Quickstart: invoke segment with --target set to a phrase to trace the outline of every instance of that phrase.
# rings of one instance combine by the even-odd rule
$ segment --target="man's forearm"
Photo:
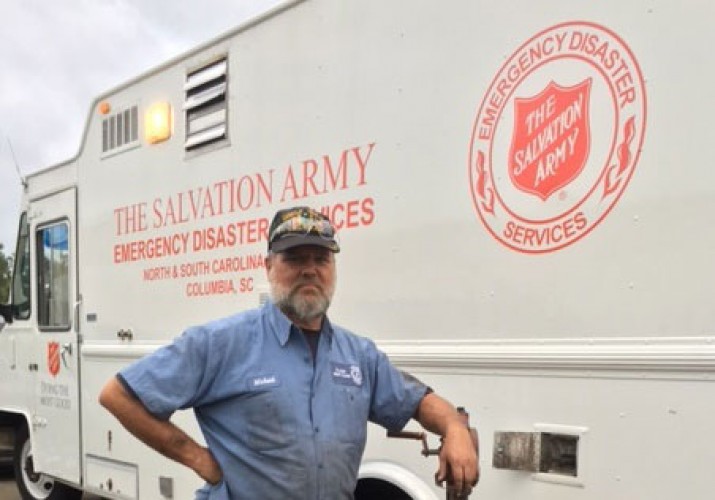
[[[421,401],[416,411],[415,418],[426,429],[441,436],[445,436],[450,425],[459,425],[464,426],[454,406],[436,394],[432,392],[425,395]]]
[[[221,477],[212,472],[215,463],[207,450],[196,442],[182,430],[170,421],[159,420],[147,411],[141,402],[128,393],[121,383],[114,377],[104,387],[99,397],[100,404],[113,414],[126,429],[143,442],[161,454],[192,469],[209,482],[217,482]]]
[[[446,480],[459,492],[468,494],[473,486],[477,483],[479,476],[478,454],[470,432],[455,408],[450,403],[434,393],[428,393],[422,399],[414,416],[424,428],[443,437],[440,455],[440,464],[435,479],[439,483]]]

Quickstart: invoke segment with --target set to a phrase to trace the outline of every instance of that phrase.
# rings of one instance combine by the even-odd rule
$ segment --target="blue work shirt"
[[[304,334],[271,302],[263,307],[189,329],[172,343],[122,370],[117,376],[154,416],[167,420],[176,409],[193,408],[207,445],[223,471],[223,480],[215,486],[206,485],[196,492],[196,499],[262,499],[329,500],[352,499],[366,439],[367,422],[372,421],[390,430],[400,430],[414,414],[428,388],[416,380],[402,375],[371,340],[355,335],[325,320],[322,327],[315,365]]]

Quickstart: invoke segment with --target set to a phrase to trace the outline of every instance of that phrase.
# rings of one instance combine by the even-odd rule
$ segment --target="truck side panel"
[[[650,1],[582,3],[562,1],[518,5],[478,1],[453,3],[312,0],[292,3],[259,22],[248,24],[99,98],[90,116],[77,168],[81,364],[83,458],[86,483],[95,491],[108,487],[103,474],[116,466],[123,482],[139,497],[157,496],[163,476],[181,494],[201,484],[191,473],[147,451],[95,403],[102,384],[121,367],[174,338],[189,325],[257,306],[269,292],[263,266],[268,222],[277,209],[306,203],[324,210],[340,229],[339,284],[330,319],[376,340],[394,361],[470,412],[483,440],[480,498],[568,499],[709,497],[709,393],[715,374],[713,251],[715,247],[712,170],[701,159],[712,139],[711,59],[713,6],[698,2],[656,4]],[[531,460],[496,442],[509,432],[561,439],[563,461],[529,471],[498,468],[491,463]],[[420,458],[415,443],[387,440],[380,429],[372,428],[364,462],[388,461],[430,483],[437,462]],[[149,109],[167,110],[172,132],[152,145],[144,140]],[[199,436],[189,412],[175,417]]]

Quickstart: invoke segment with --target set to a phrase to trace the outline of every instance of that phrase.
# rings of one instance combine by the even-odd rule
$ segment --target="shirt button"
[[[319,427],[316,426],[314,429],[316,433],[319,433],[320,430]]]
[[[321,462],[319,465],[318,463],[318,468],[323,469],[323,465]]]
[[[310,359],[308,357],[304,357],[304,362],[306,363],[310,363]]]

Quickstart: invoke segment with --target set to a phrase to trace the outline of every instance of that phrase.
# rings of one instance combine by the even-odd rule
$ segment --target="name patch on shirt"
[[[360,386],[362,385],[362,373],[360,367],[357,365],[350,364],[332,363],[332,376],[334,382],[345,385]]]
[[[249,382],[249,387],[253,389],[262,389],[275,387],[280,385],[279,379],[274,375],[263,375],[261,376],[256,376],[251,378]]]

